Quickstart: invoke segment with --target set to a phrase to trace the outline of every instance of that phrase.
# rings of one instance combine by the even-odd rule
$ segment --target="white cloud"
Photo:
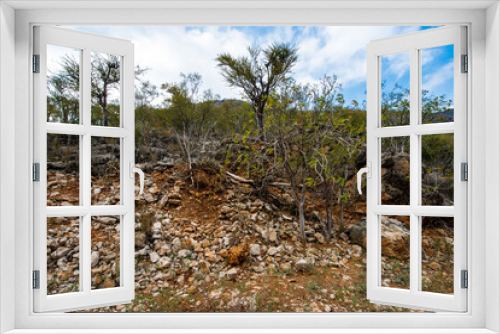
[[[101,27],[75,28],[110,36],[132,40],[135,45],[136,64],[150,68],[147,76],[150,81],[157,85],[167,82],[176,82],[180,80],[180,73],[199,72],[203,77],[203,89],[210,88],[222,97],[241,97],[241,91],[228,87],[216,66],[215,57],[222,52],[227,52],[238,56],[247,54],[247,46],[254,45],[264,47],[276,41],[293,43],[299,47],[299,60],[294,70],[294,74],[298,82],[315,82],[324,75],[336,74],[343,85],[358,84],[366,80],[366,45],[372,40],[419,30],[419,27],[387,27],[383,26],[369,27],[344,26],[310,27],[276,27],[263,29],[264,33],[256,35],[256,28],[214,27],[179,27],[175,26],[155,27],[151,26],[139,27]],[[401,69],[396,67],[392,69],[398,73]]]
[[[343,27],[311,27],[305,30],[303,35],[297,39],[297,43],[300,47],[299,54],[299,62],[297,66],[296,73],[299,79],[308,75],[318,78],[324,74],[336,74],[345,86],[366,81],[366,45],[372,40],[401,34],[418,30],[418,27],[359,27],[345,26]],[[401,67],[394,68],[394,71],[404,68],[404,63],[393,62]]]
[[[424,76],[422,79],[422,89],[433,91],[438,91],[441,86],[449,80],[452,80],[454,77],[454,66],[453,62],[449,62],[441,67],[437,70]]]

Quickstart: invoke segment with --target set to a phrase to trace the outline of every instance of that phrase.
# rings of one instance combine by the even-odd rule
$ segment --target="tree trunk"
[[[109,120],[109,115],[107,101],[107,88],[105,85],[103,93],[103,103],[102,108],[103,106],[103,112],[104,126],[108,126]]]
[[[303,208],[304,203],[301,201],[298,202],[299,218],[300,226],[302,239],[305,244],[305,223],[304,210],[304,206]]]
[[[339,187],[339,199],[340,197],[339,204],[339,233],[341,233],[344,231],[343,212],[344,207],[343,209],[344,204],[342,198],[344,191],[344,187]]]
[[[263,110],[264,108],[262,104],[260,104],[256,109],[256,118],[259,135],[262,140],[264,139],[264,123],[263,125],[264,119],[264,115]]]
[[[327,224],[326,229],[327,237],[328,239],[332,238],[333,234],[332,231],[333,221],[332,223],[333,217],[333,189],[332,182],[330,181],[325,181],[325,204],[326,216]]]

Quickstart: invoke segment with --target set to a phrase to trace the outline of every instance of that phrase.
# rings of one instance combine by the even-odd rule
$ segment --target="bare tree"
[[[110,96],[114,91],[119,90],[121,77],[121,58],[115,55],[96,53],[91,54],[91,95],[94,103],[102,109],[102,126],[108,126],[110,118],[109,101]],[[76,58],[66,55],[62,60],[61,64],[63,68],[62,73],[74,86],[79,85],[79,80],[80,66],[79,62]],[[148,70],[137,67],[135,70],[135,77],[137,78]]]
[[[217,109],[215,103],[216,97],[209,91],[205,91],[201,101],[198,101],[197,93],[202,81],[200,75],[196,73],[186,75],[182,75],[184,80],[178,84],[165,84],[161,87],[166,90],[170,97],[166,98],[168,123],[174,133],[183,154],[191,171],[193,164],[193,156],[195,152],[199,155],[203,154],[208,139],[214,128],[218,121],[214,116]]]

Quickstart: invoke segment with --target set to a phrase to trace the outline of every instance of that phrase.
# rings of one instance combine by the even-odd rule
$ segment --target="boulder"
[[[410,236],[410,232],[403,224],[403,223],[395,219],[382,216],[381,220],[382,248],[382,255],[402,259],[409,259]],[[351,242],[359,245],[366,249],[366,218],[363,218],[360,222],[350,227],[349,231],[349,235]]]

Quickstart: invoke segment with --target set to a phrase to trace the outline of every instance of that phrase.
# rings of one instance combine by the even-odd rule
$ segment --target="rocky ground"
[[[145,194],[136,201],[135,241],[136,255],[136,298],[129,304],[90,310],[94,312],[375,312],[410,311],[400,308],[371,304],[366,298],[366,205],[361,197],[349,204],[345,211],[346,231],[334,231],[336,236],[328,241],[324,236],[321,202],[310,194],[306,227],[306,243],[301,241],[293,203],[289,195],[278,189],[270,189],[280,201],[260,199],[247,184],[229,180],[213,168],[200,168],[190,177],[185,176],[185,166],[177,165],[149,170],[146,176]],[[48,218],[48,276],[49,294],[78,291],[79,259],[78,218]],[[423,286],[426,291],[453,293],[453,232],[448,221],[440,222],[423,220]],[[92,289],[110,288],[119,285],[119,217],[95,217],[92,221]],[[382,286],[409,288],[409,217],[382,217]],[[48,205],[73,205],[78,202],[77,176],[54,170],[49,173]],[[104,177],[93,177],[92,204],[113,204],[119,201],[119,180],[115,174]]]

